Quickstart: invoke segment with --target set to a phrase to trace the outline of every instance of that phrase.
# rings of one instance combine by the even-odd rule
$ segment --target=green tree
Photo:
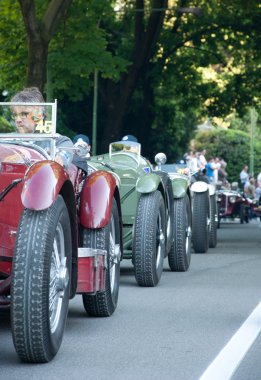
[[[164,149],[168,140],[171,157],[178,156],[189,140],[192,128],[206,116],[223,118],[236,111],[241,118],[248,106],[258,107],[260,100],[258,49],[260,38],[260,15],[257,0],[218,0],[202,1],[182,0],[104,0],[98,2],[94,0],[76,0],[69,6],[70,1],[20,0],[30,49],[40,44],[40,55],[44,53],[43,61],[30,53],[26,84],[43,86],[46,82],[47,62],[48,57],[49,84],[58,99],[64,99],[64,120],[71,128],[80,129],[83,112],[78,108],[92,101],[91,89],[93,69],[99,70],[99,112],[98,117],[99,151],[107,150],[110,141],[121,137],[124,132],[136,130],[146,152]],[[0,39],[2,50],[0,54],[0,66],[1,70],[0,85],[3,89],[9,82],[11,90],[23,81],[26,66],[26,35],[21,22],[21,16],[17,11],[17,1],[2,0],[0,7]],[[71,121],[70,114],[79,119],[79,123]],[[68,105],[68,99],[77,103]],[[115,10],[120,3],[120,10]]]
[[[60,20],[66,13],[72,1],[73,0],[54,0],[37,2],[33,0],[19,0],[20,7],[25,30],[26,31],[21,33],[23,39],[26,32],[27,50],[26,78],[25,82],[26,86],[37,86],[42,92],[46,83],[47,73],[48,46],[55,33]],[[1,7],[1,11],[6,12],[7,8],[10,12],[10,2],[3,1]],[[19,25],[19,29],[21,32],[20,19],[20,15],[16,17],[12,11],[13,22]],[[11,30],[6,27],[5,34],[1,39],[5,41],[5,38],[10,39],[10,35],[7,33]],[[5,16],[8,20],[8,16],[5,12]],[[12,32],[16,34],[14,30]]]

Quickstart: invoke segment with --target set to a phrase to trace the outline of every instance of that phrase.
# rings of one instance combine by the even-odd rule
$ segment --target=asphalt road
[[[257,222],[241,225],[237,223],[222,223],[218,233],[218,246],[214,249],[210,249],[207,254],[192,254],[191,265],[188,272],[182,273],[170,272],[166,258],[164,272],[157,288],[141,288],[136,285],[130,261],[122,261],[120,296],[117,309],[111,318],[97,319],[85,315],[80,295],[71,300],[67,325],[62,345],[56,357],[50,364],[32,365],[20,363],[13,346],[8,312],[0,312],[0,379],[14,380],[19,379],[42,380],[73,379],[104,380],[198,380],[246,320],[260,302],[261,262],[261,223]],[[258,336],[233,375],[232,380],[261,380],[261,338]],[[256,325],[261,328],[261,318]]]

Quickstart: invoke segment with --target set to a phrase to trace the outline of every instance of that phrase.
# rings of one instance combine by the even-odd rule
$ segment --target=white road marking
[[[247,319],[222,350],[201,376],[199,380],[229,380],[252,345],[258,336],[261,330],[261,301]]]

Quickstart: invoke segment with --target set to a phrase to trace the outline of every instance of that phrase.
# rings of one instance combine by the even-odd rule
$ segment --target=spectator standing
[[[204,149],[199,155],[199,166],[200,170],[202,170],[206,167],[207,161],[205,157],[206,155],[206,150]]]
[[[228,175],[226,171],[226,168],[227,164],[222,157],[221,159],[220,157],[220,168],[218,170],[218,181],[221,181],[223,185],[227,184],[227,175]]]
[[[249,181],[247,181],[244,187],[244,193],[246,196],[252,198],[250,199],[255,199],[256,195],[256,191],[255,180],[253,177],[249,177]]]
[[[257,185],[261,190],[261,172],[260,172],[257,177]]]
[[[187,164],[189,169],[193,173],[197,172],[199,168],[198,165],[198,160],[196,156],[196,153],[192,151],[191,151],[189,155],[189,159]]]
[[[208,177],[209,181],[209,183],[214,183],[214,174],[215,166],[216,168],[215,162],[213,157],[211,157],[208,162],[207,162],[205,167],[206,169],[206,176]]]
[[[219,170],[221,167],[220,159],[219,157],[215,157],[215,161],[214,159],[215,163],[214,176],[214,183],[217,183],[218,181],[218,174]]]
[[[248,166],[246,165],[245,164],[240,173],[240,182],[241,188],[245,189],[244,188],[244,187],[247,183],[248,181],[249,183],[249,179]]]

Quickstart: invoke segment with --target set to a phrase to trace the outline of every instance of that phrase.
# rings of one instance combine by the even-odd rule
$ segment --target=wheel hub
[[[162,247],[164,247],[165,243],[165,237],[163,232],[162,229],[160,229],[159,234],[159,245]]]
[[[64,296],[64,292],[68,285],[69,281],[69,275],[68,270],[66,266],[66,257],[64,257],[61,262],[58,272],[56,290],[60,293],[60,297],[62,297]]]
[[[114,247],[112,254],[113,263],[116,264],[119,262],[120,262],[121,254],[120,246],[119,244],[115,244]]]

